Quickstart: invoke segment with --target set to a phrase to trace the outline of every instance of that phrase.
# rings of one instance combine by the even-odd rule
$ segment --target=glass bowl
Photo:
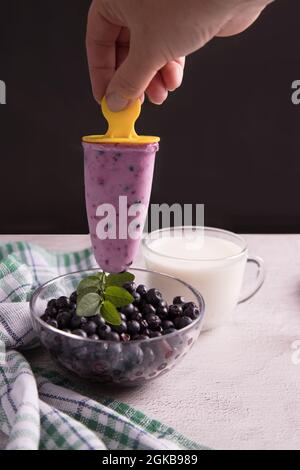
[[[33,295],[30,302],[30,309],[34,328],[43,344],[57,364],[74,373],[79,377],[107,384],[138,385],[148,380],[154,379],[170,370],[185,356],[199,336],[203,322],[204,310],[204,301],[201,295],[192,287],[186,283],[171,276],[158,273],[143,269],[131,269],[130,271],[135,275],[137,284],[145,284],[147,288],[156,287],[161,291],[165,300],[171,304],[174,296],[178,295],[183,296],[186,300],[195,302],[199,309],[200,315],[193,323],[182,329],[165,336],[128,342],[116,342],[104,340],[97,341],[73,335],[50,326],[41,319],[49,300],[63,295],[68,296],[75,290],[79,282],[85,277],[95,274],[100,269],[91,269],[61,276],[50,281],[38,288]]]

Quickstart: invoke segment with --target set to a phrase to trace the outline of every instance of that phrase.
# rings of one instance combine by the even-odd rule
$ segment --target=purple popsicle
[[[83,143],[85,159],[84,165],[85,171],[85,183],[86,205],[93,250],[97,262],[104,271],[117,273],[129,269],[134,260],[138,250],[148,210],[151,191],[156,153],[159,147],[158,143],[143,144],[97,143]]]

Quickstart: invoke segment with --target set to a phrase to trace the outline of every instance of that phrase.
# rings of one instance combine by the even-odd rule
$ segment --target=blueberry
[[[162,299],[163,300],[159,301],[156,307],[156,308],[160,308],[160,307],[164,308],[164,307],[168,308],[168,305],[166,301]]]
[[[89,337],[89,338],[95,341],[99,341],[99,336],[96,334],[94,334]]]
[[[110,357],[115,360],[122,352],[122,345],[117,342],[116,342],[108,345],[107,353],[112,356]]]
[[[176,318],[180,317],[182,314],[182,307],[180,305],[176,304],[170,306],[168,311],[170,319],[173,320]]]
[[[92,321],[98,326],[105,326],[106,323],[103,317],[99,315],[95,315],[95,316],[90,317],[90,321]]]
[[[118,333],[118,334],[122,334],[127,332],[127,323],[123,321],[122,322],[120,325],[114,325],[112,326],[112,330]]]
[[[181,305],[185,303],[185,301],[184,297],[180,296],[176,296],[175,298],[174,296],[173,303],[173,304],[177,304]]]
[[[183,316],[177,320],[176,325],[178,329],[181,329],[189,325],[193,322],[191,318],[187,316]]]
[[[140,331],[140,325],[137,321],[133,320],[127,322],[127,332],[132,336],[137,335]]]
[[[80,317],[75,314],[76,315],[73,315],[70,321],[69,327],[72,329],[70,330],[79,329],[82,323],[82,317]]]
[[[89,322],[84,325],[82,325],[81,329],[86,332],[87,335],[90,336],[94,335],[96,332],[97,328],[97,324],[93,321],[87,321]]]
[[[120,313],[121,320],[123,321],[127,321],[127,318],[125,314],[124,313]]]
[[[151,314],[146,316],[146,319],[148,323],[149,327],[151,330],[155,330],[159,328],[161,324],[161,320],[158,316],[154,314]]]
[[[73,330],[72,334],[78,336],[79,336],[83,338],[87,338],[87,336],[86,332],[81,329],[75,329],[77,330]]]
[[[148,305],[146,298],[141,298],[140,302],[139,303],[139,309],[142,313],[146,305]]]
[[[131,294],[135,292],[136,288],[136,284],[133,282],[128,282],[124,284],[123,287],[125,289],[130,293],[131,293]]]
[[[45,314],[47,317],[56,318],[57,314],[58,313],[56,308],[50,306],[46,308],[45,313]]]
[[[141,297],[141,298],[145,297],[147,293],[147,289],[145,285],[141,284],[137,287],[136,291]]]
[[[49,319],[47,322],[48,325],[54,327],[54,328],[58,328],[58,324],[56,320],[52,319]]]
[[[107,340],[112,341],[118,342],[120,341],[120,337],[118,333],[113,331],[111,331],[111,332],[107,334]]]
[[[183,313],[186,316],[194,320],[199,316],[199,310],[196,306],[192,305],[188,305],[190,306],[185,307]]]
[[[147,330],[149,325],[148,324],[147,320],[145,319],[141,319],[139,322],[140,326],[140,330],[142,331]]]
[[[183,306],[183,311],[188,308],[191,307],[197,308],[197,305],[193,302],[186,302]]]
[[[144,358],[144,354],[142,349],[137,345],[131,345],[128,349],[127,347],[125,352],[124,350],[124,360],[127,371],[128,369],[130,370],[136,367],[137,366],[142,364]]]
[[[148,302],[154,306],[157,306],[158,304],[162,299],[162,295],[157,289],[153,288],[147,292],[147,296],[146,297]]]
[[[164,320],[168,318],[168,308],[166,307],[158,307],[156,311],[156,314],[162,319],[160,320]]]
[[[77,299],[77,293],[75,290],[70,296],[70,301],[71,303],[75,303],[76,305]]]
[[[85,367],[83,366],[84,362],[87,358],[88,348],[85,346],[81,345],[76,347],[72,352],[72,354],[74,358],[74,362],[75,368],[77,365],[77,367],[81,365],[81,369]],[[78,335],[76,336],[80,336],[82,335]]]
[[[70,323],[71,318],[71,313],[66,311],[63,311],[57,315],[56,320],[58,324],[59,329],[64,329],[68,327]]]
[[[143,318],[141,313],[138,311],[136,311],[131,314],[133,315],[130,315],[130,319],[132,320],[139,321],[139,323],[142,319]]]
[[[177,330],[174,328],[170,328],[163,331],[164,336],[165,335],[167,335],[175,332]]]
[[[59,297],[56,301],[56,307],[59,309],[61,309],[69,307],[69,301],[67,297],[66,296],[63,296]]]
[[[142,311],[143,315],[148,316],[146,315],[154,314],[156,313],[156,309],[150,304],[146,304],[143,309]]]
[[[69,306],[69,310],[73,312],[76,310],[76,303],[72,302],[70,302]]]
[[[101,340],[102,338],[103,340],[108,339],[108,336],[111,332],[111,327],[109,325],[105,325],[97,328],[97,334]]]
[[[128,304],[128,305],[121,308],[121,311],[126,317],[131,315],[135,310],[135,308],[133,304]]]
[[[159,331],[150,331],[150,338],[153,338],[162,336],[162,333]]]
[[[55,309],[56,305],[56,299],[52,299],[48,301],[47,306],[48,307],[52,308],[54,307]]]
[[[173,322],[169,320],[165,320],[164,322],[163,320],[162,326],[163,330],[167,330],[171,328],[175,329],[174,328],[174,324]]]
[[[144,356],[144,363],[146,363],[146,365],[149,365],[154,362],[155,358],[155,355],[153,351],[150,347],[146,347],[148,348],[144,348],[143,352]]]
[[[135,306],[139,306],[140,300],[141,302],[141,297],[139,293],[135,292],[132,293],[132,294],[134,298],[133,305]]]

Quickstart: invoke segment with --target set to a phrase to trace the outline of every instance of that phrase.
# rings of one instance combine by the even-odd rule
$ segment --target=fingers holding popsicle
[[[113,111],[118,111],[128,106],[131,101],[139,97],[143,103],[145,92],[150,101],[156,104],[161,104],[167,97],[169,91],[174,91],[182,83],[184,64],[184,58],[170,61],[165,64],[161,63],[162,67],[158,67],[148,54],[145,61],[145,48],[138,47],[141,41],[137,40],[131,45],[131,35],[128,27],[121,26],[122,22],[115,17],[113,21],[102,14],[101,2],[95,0],[91,6],[88,18],[86,41],[88,61],[94,97],[100,103],[105,93],[109,107]]]

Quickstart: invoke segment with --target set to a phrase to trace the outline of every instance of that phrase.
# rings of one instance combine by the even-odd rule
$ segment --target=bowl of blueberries
[[[142,269],[132,269],[130,273],[108,274],[91,269],[63,275],[50,281],[38,288],[32,296],[30,306],[33,326],[39,337],[42,344],[49,352],[56,363],[79,377],[107,384],[132,385],[139,385],[156,378],[170,370],[186,355],[200,335],[205,308],[203,299],[200,293],[187,283],[171,276]]]

